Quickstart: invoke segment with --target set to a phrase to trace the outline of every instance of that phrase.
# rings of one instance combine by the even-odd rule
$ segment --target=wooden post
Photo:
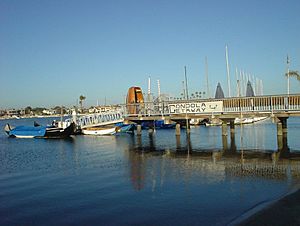
[[[190,134],[190,124],[189,119],[186,119],[186,133],[189,134]]]
[[[230,131],[231,135],[234,135],[235,134],[235,130],[234,119],[232,120],[231,118],[230,123]]]
[[[176,150],[179,151],[181,150],[181,143],[180,136],[176,136]]]
[[[142,130],[141,126],[139,123],[137,126],[137,135],[140,136],[141,136]]]
[[[286,118],[281,118],[282,126],[282,130],[283,134],[285,134],[286,135],[288,131],[287,126],[287,118],[285,117]]]
[[[288,130],[287,129],[287,121],[288,117],[279,117],[276,119],[277,125],[277,135],[279,136],[286,135]]]
[[[227,136],[228,135],[227,128],[227,122],[222,120],[222,136]]]
[[[180,136],[180,124],[178,123],[176,123],[176,129],[175,127],[176,131],[175,134],[176,132],[176,136]]]
[[[286,147],[287,145],[287,140],[286,142],[287,134],[287,118],[289,117],[279,117],[276,119],[277,123],[277,138],[278,150],[282,150],[284,147],[284,142]],[[285,143],[284,141],[285,138]]]
[[[281,120],[277,122],[277,136],[282,136],[283,134],[283,129]]]
[[[223,151],[227,151],[228,149],[228,143],[227,136],[222,136],[222,139]]]
[[[152,135],[154,131],[154,122],[155,124],[154,120],[153,122],[149,124],[149,130],[148,128],[149,135]]]

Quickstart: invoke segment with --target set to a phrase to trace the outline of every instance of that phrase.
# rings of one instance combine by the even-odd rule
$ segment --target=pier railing
[[[98,126],[102,126],[116,123],[123,122],[124,118],[124,112],[121,110],[117,111],[112,111],[100,113],[96,113],[84,115],[78,115],[75,120],[78,127],[79,127],[82,129],[90,127]],[[71,119],[68,120],[71,122]]]
[[[244,97],[236,97],[220,99],[195,99],[171,101],[149,102],[123,105],[123,109],[125,117],[148,116],[158,116],[182,114],[191,114],[204,115],[218,113],[222,114],[225,113],[254,113],[258,114],[262,113],[295,112],[300,112],[300,94],[295,94],[291,95],[278,95],[266,96]]]

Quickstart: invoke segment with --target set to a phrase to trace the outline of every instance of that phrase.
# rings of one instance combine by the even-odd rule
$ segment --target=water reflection
[[[139,190],[143,189],[146,183],[152,184],[152,189],[154,189],[158,183],[164,181],[165,176],[174,176],[180,180],[185,180],[191,176],[188,175],[200,175],[206,178],[207,182],[212,181],[219,181],[235,177],[269,178],[279,180],[290,178],[300,178],[300,153],[290,153],[287,143],[287,138],[283,136],[281,141],[282,143],[277,150],[259,150],[250,148],[246,149],[244,148],[238,149],[235,142],[236,137],[232,135],[229,140],[227,136],[222,136],[222,148],[213,150],[202,149],[193,149],[193,141],[189,135],[181,136],[174,136],[175,143],[175,147],[162,149],[157,147],[156,138],[156,133],[145,136],[140,136],[132,137],[135,141],[124,150],[128,153],[130,176],[134,189]]]

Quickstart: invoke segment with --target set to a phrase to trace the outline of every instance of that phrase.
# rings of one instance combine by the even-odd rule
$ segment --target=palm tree
[[[81,111],[83,107],[83,101],[87,98],[85,97],[86,96],[80,95],[79,99],[79,103],[81,107]]]
[[[291,76],[296,77],[299,82],[300,80],[300,75],[298,71],[289,71],[289,74],[287,73],[284,75],[289,76],[287,75]]]

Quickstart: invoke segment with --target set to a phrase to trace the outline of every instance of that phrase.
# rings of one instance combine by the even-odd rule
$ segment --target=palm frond
[[[300,80],[300,75],[298,71],[289,71],[289,73],[285,73],[286,78],[287,76],[296,77],[299,82]]]

